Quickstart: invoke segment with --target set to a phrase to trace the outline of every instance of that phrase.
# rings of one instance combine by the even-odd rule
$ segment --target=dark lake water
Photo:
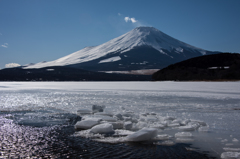
[[[210,158],[206,152],[189,151],[187,148],[191,146],[188,144],[178,144],[171,146],[166,146],[156,145],[150,142],[148,143],[124,143],[112,144],[96,142],[86,138],[73,136],[75,131],[73,126],[80,118],[73,114],[65,113],[67,114],[61,113],[52,115],[51,118],[35,118],[38,112],[34,111],[20,111],[16,112],[0,112],[0,158],[172,158],[176,159],[177,158]],[[30,118],[33,120],[28,120]]]

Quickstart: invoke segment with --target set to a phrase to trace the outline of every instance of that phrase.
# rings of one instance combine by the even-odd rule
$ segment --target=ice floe
[[[152,139],[157,136],[158,130],[155,128],[144,128],[140,130],[130,135],[129,135],[126,137],[126,141],[135,142],[144,141],[148,141]]]
[[[133,124],[131,123],[133,122],[128,121],[124,123],[124,129],[129,130],[131,130]]]
[[[193,137],[192,133],[188,132],[179,132],[175,134],[175,137],[178,138],[188,138],[191,137],[189,138]]]
[[[221,158],[224,159],[240,159],[240,152],[224,152],[221,154]]]
[[[78,121],[75,125],[75,129],[89,129],[96,125],[100,124],[101,119],[95,118],[88,118],[88,119],[80,121]]]
[[[235,148],[225,147],[223,148],[225,151],[229,151],[234,152],[232,151],[236,152],[240,152],[240,148]]]
[[[134,142],[149,141],[153,142],[158,145],[172,145],[176,143],[188,143],[193,142],[195,138],[191,132],[198,131],[209,132],[209,126],[203,121],[196,120],[190,119],[182,119],[177,117],[169,116],[161,116],[156,113],[152,112],[136,113],[132,111],[128,111],[125,107],[118,107],[121,109],[110,112],[105,112],[105,106],[92,105],[92,110],[86,109],[81,109],[77,111],[77,114],[81,114],[82,120],[77,122],[75,125],[76,130],[75,135],[83,137],[87,137],[99,142],[115,143],[126,142]],[[233,139],[233,141],[237,142],[237,139]],[[224,140],[223,142],[228,142]]]
[[[100,124],[95,126],[91,128],[90,132],[95,134],[99,133],[100,134],[114,134],[113,125],[109,123],[102,123],[104,124]]]

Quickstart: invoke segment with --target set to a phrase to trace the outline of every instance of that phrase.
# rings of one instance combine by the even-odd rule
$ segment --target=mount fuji
[[[213,52],[198,48],[185,43],[171,37],[155,28],[151,27],[138,27],[123,35],[98,46],[88,47],[53,61],[47,62],[42,62],[35,64],[28,65],[24,66],[24,69],[31,69],[48,67],[55,66],[65,66],[84,69],[94,71],[127,71],[132,70],[155,69],[161,69],[171,64],[185,60],[194,57],[210,54],[215,54],[220,52]]]

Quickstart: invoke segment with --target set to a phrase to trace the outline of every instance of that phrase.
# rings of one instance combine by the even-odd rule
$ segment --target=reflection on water
[[[69,122],[63,125],[52,121],[59,119],[59,114],[52,114],[51,117],[46,117],[48,122],[52,123],[52,125],[39,125],[36,119],[29,127],[29,122],[22,122],[27,117],[39,115],[39,112],[6,112],[0,114],[0,158],[28,158],[26,157],[34,158],[209,158],[207,155],[193,151],[188,147],[191,145],[183,144],[178,144],[171,146],[167,146],[155,145],[151,143],[114,144],[110,144],[95,142],[85,138],[77,137],[72,135],[75,131],[73,126],[79,118],[71,114],[61,114],[62,119]],[[47,116],[48,113],[43,113]],[[21,120],[20,124],[17,123]],[[36,126],[33,126],[35,122]]]
[[[114,156],[117,158],[123,157],[134,158],[158,158],[159,156],[163,158],[180,158],[186,154],[190,159],[193,154],[203,157],[193,146],[200,148],[200,152],[209,151],[220,158],[222,152],[233,150],[239,152],[240,144],[240,127],[239,123],[240,119],[239,111],[240,95],[239,82],[142,82],[121,82],[117,83],[111,82],[90,82],[72,83],[44,82],[38,83],[34,82],[24,83],[0,83],[0,142],[0,158],[7,158],[11,156],[16,158],[20,157],[25,158],[28,156],[39,158],[40,157],[67,158],[67,156],[78,158],[86,158],[109,157]],[[190,119],[204,121],[209,125],[209,132],[204,133],[196,131],[192,132],[194,142],[191,142],[192,146],[181,144],[172,145],[176,142],[173,138],[173,143],[169,140],[152,144],[136,144],[132,145],[124,144],[106,144],[95,142],[85,138],[74,136],[73,124],[78,120],[75,114],[80,109],[89,109],[94,104],[106,106],[106,111],[113,112],[118,112],[123,107],[137,114],[154,112],[159,116],[172,116],[181,120]],[[162,133],[173,136],[180,131],[172,126],[171,130],[164,129]],[[162,146],[166,144],[174,146]]]

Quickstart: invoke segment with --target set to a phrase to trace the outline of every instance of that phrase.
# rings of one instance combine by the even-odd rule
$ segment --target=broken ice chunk
[[[124,119],[124,121],[132,121],[132,117],[123,117]]]
[[[142,113],[139,115],[146,116],[149,114],[147,113]]]
[[[175,137],[178,138],[188,138],[191,137],[189,138],[193,137],[192,133],[188,132],[179,132],[175,134]]]
[[[165,120],[171,120],[171,121],[175,119],[176,119],[176,118],[169,116],[168,116],[163,119]]]
[[[104,124],[100,124],[95,126],[91,128],[90,132],[95,134],[99,133],[100,134],[114,134],[113,125],[109,123],[102,123]]]
[[[156,137],[158,132],[159,131],[155,128],[144,128],[132,134],[127,136],[126,139],[126,141],[138,142],[141,141],[148,141]]]
[[[198,131],[203,132],[208,132],[209,131],[209,127],[205,126],[201,127],[199,127]]]
[[[201,125],[202,126],[206,126],[208,125],[204,122],[199,120],[191,120],[192,123],[197,123]]]
[[[99,115],[112,117],[114,115],[112,113],[104,112],[96,112],[98,113],[94,113],[94,115]]]
[[[221,154],[221,158],[224,159],[240,159],[240,152],[224,152]]]
[[[119,113],[118,113],[114,115],[115,118],[116,116],[118,120],[124,120],[123,116]]]
[[[165,125],[157,123],[154,123],[149,126],[153,128],[164,129],[165,127]]]
[[[180,119],[176,119],[172,121],[172,123],[176,123],[180,124],[182,121]]]
[[[166,125],[169,127],[179,127],[180,126],[179,123],[171,123]]]
[[[109,116],[99,115],[94,115],[94,117],[99,118],[105,121],[114,122],[118,121],[114,118]]]
[[[224,145],[229,146],[233,146],[235,144],[231,143],[227,143]]]
[[[223,139],[223,140],[220,141],[222,142],[228,142],[228,140],[227,139]]]
[[[184,131],[194,131],[195,129],[195,127],[191,125],[186,125],[188,126],[181,126],[177,129]]]
[[[188,119],[185,120],[184,120],[179,124],[184,125],[186,125],[190,122],[192,121]]]
[[[154,116],[150,116],[148,115],[145,119],[145,121],[150,122],[157,122],[158,120],[159,119]]]
[[[139,122],[135,125],[134,126],[132,129],[137,130],[139,130],[143,128],[148,126],[147,123],[143,122]]]
[[[124,125],[124,129],[126,130],[130,130],[131,129],[133,124],[131,123],[133,122],[127,121],[129,122],[125,122]]]
[[[157,140],[165,140],[169,139],[169,135],[167,134],[160,134],[162,135],[158,135],[154,138]]]
[[[152,115],[158,115],[156,113],[152,112],[148,114]]]
[[[176,142],[179,143],[186,143],[193,142],[195,140],[191,138],[176,138]]]
[[[240,148],[234,148],[226,147],[222,149],[226,150],[225,151],[238,152],[240,152]]]
[[[108,122],[113,125],[113,129],[123,129],[123,122]]]
[[[123,113],[122,116],[127,117],[131,117],[135,116],[134,113],[130,112],[125,112],[127,113]]]
[[[88,119],[80,121],[77,122],[74,127],[76,128],[74,129],[89,129],[93,127],[94,126],[99,124],[101,120],[96,118],[88,118]]]

